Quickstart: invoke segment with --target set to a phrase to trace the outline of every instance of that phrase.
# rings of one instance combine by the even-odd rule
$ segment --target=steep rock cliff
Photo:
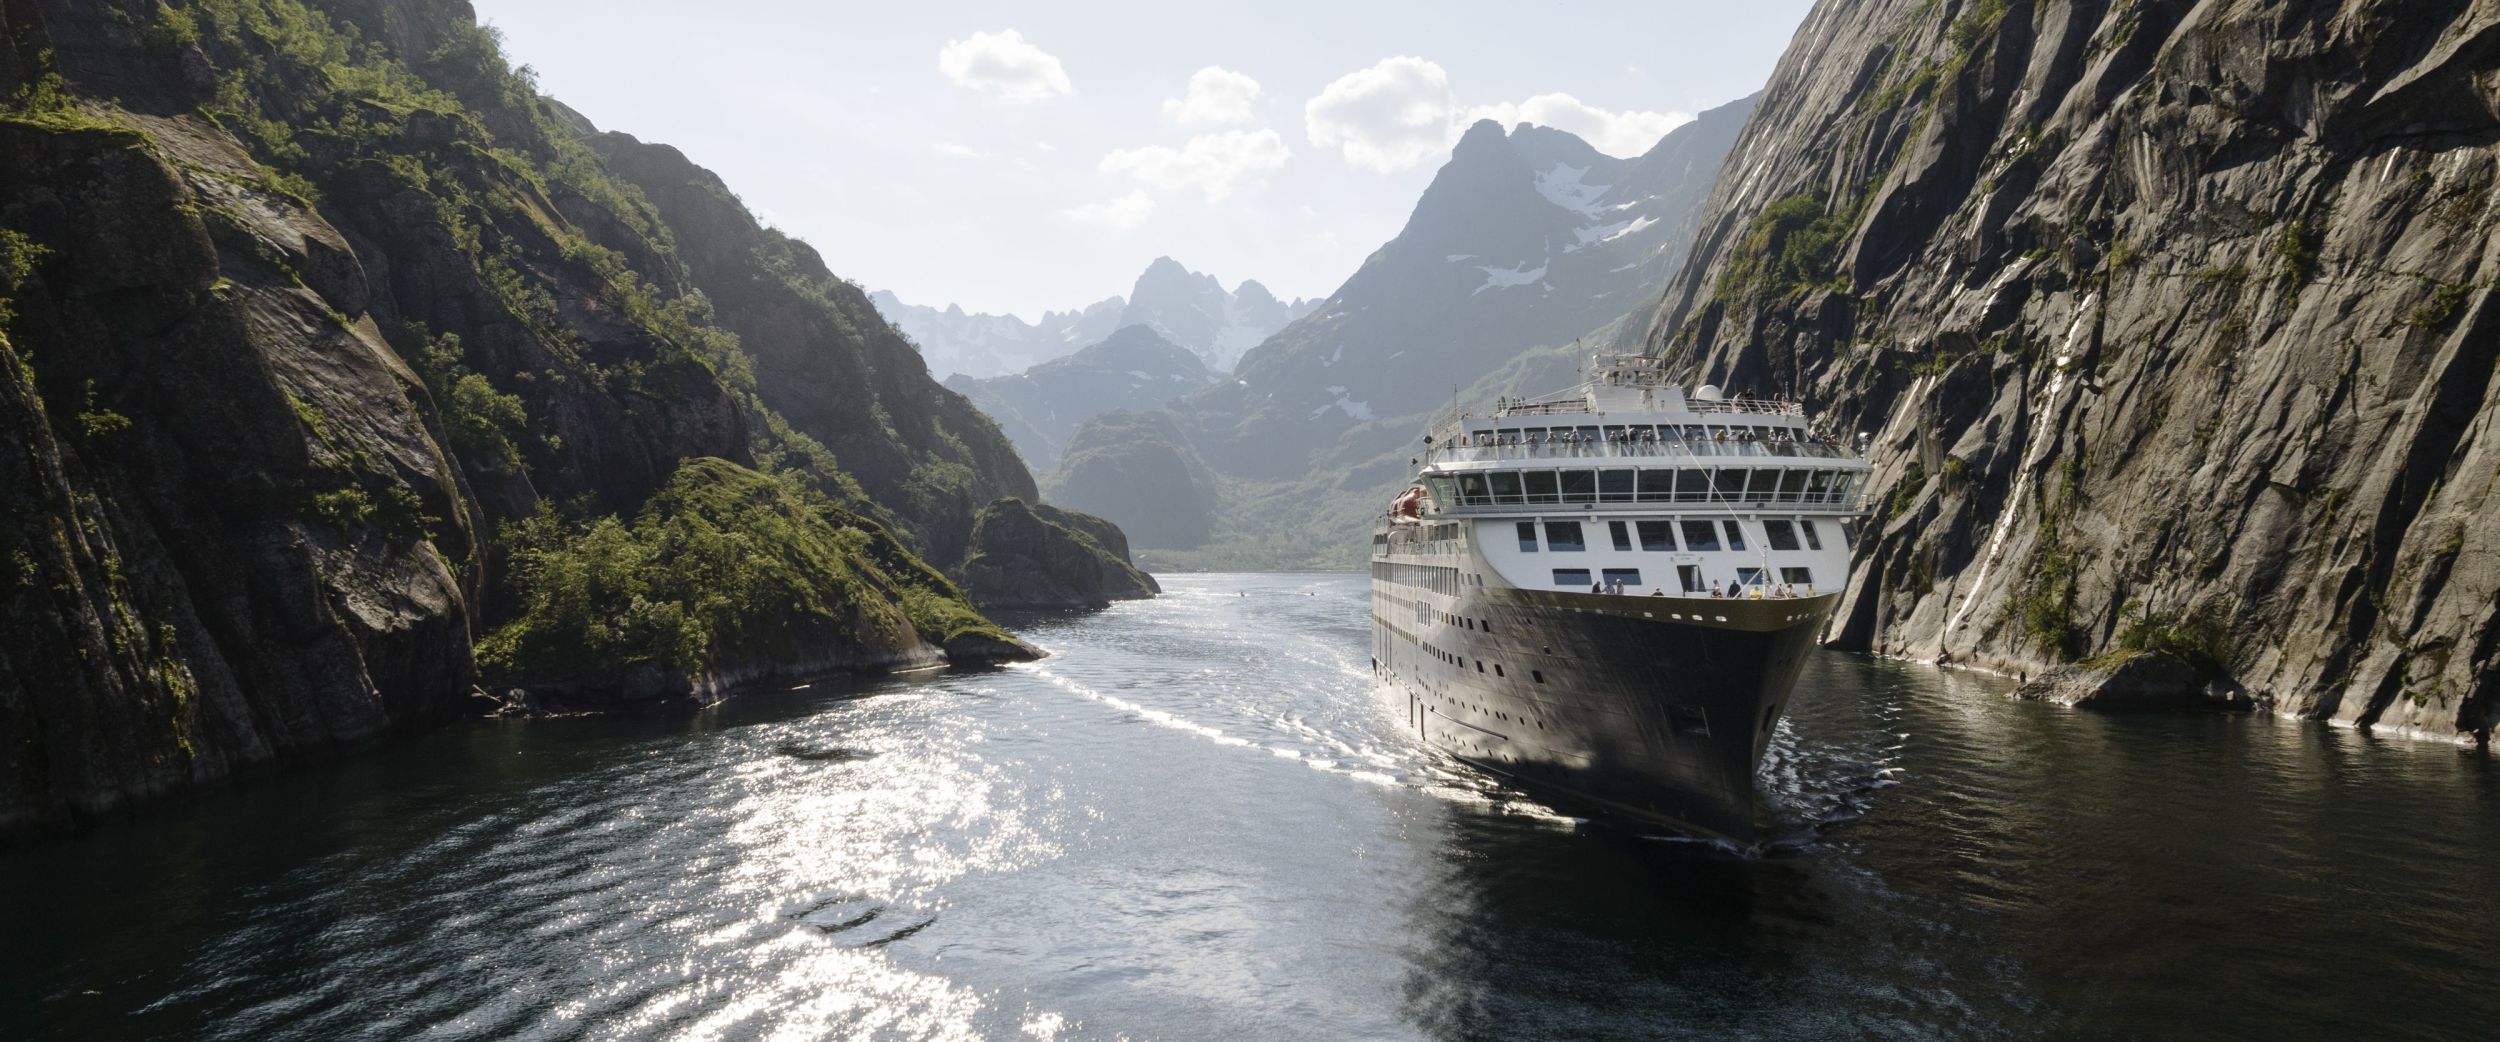
[[[1881,0],[1819,4],[1804,24],[1723,169],[1690,262],[1658,310],[1650,343],[1712,383],[1802,392],[1843,429],[1868,433],[1877,467],[1872,518],[1859,534],[1852,590],[1832,634],[1843,644],[2029,672],[2115,648],[2185,647],[2282,712],[2445,734],[2489,731],[2500,686],[2500,448],[2494,189],[2500,170],[2500,9],[2473,2],[2073,2]]]
[[[728,682],[792,670],[1028,656],[926,561],[968,554],[980,506],[1034,487],[996,428],[930,379],[907,345],[802,246],[763,232],[741,210],[688,203],[718,182],[645,146],[619,147],[616,168],[582,140],[592,130],[509,67],[466,3],[416,0],[8,0],[0,5],[0,555],[0,830],[96,814],[446,717],[470,705],[481,639],[492,652],[485,677],[610,696],[654,688],[627,675],[636,662],[664,664],[661,691],[706,697]],[[516,652],[533,625],[577,625],[616,639],[617,658],[550,676],[555,653]],[[517,567],[491,532],[530,532]],[[659,207],[619,167],[652,179]],[[572,615],[542,611],[561,587]]]
[[[1019,608],[1104,607],[1114,600],[1149,598],[1161,591],[1152,578],[1128,564],[1128,549],[1117,528],[1099,518],[1008,497],[983,508],[972,537],[972,554],[959,568],[966,592],[984,609]]]

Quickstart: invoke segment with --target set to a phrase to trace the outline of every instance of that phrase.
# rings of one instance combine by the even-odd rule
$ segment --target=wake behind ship
[[[1797,404],[1729,399],[1705,384],[1689,395],[1665,379],[1660,359],[1629,356],[1597,360],[1587,384],[1569,392],[1452,415],[1432,427],[1414,484],[1385,513],[1372,541],[1373,669],[1405,701],[1406,723],[1425,741],[1537,794],[1611,814],[1743,841],[1753,836],[1753,777],[1817,632],[1837,604],[1848,574],[1848,542],[1869,464],[1814,428]]]

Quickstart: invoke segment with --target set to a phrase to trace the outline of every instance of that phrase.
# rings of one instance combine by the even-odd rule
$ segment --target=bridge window
[[[1811,472],[1801,469],[1789,469],[1781,472],[1782,476],[1780,492],[1783,499],[1794,501],[1804,493]]]
[[[1620,583],[1627,587],[1637,587],[1643,583],[1640,570],[1629,568],[1609,568],[1602,571],[1602,579],[1609,585]]]
[[[1516,524],[1516,530],[1520,551],[1528,553],[1538,552],[1539,547],[1536,526],[1534,522],[1523,521]]]
[[[1557,552],[1577,552],[1585,550],[1581,523],[1576,521],[1549,521],[1544,524],[1547,549]]]
[[[1610,469],[1598,472],[1600,499],[1606,502],[1629,502],[1635,499],[1635,471],[1628,469]]]
[[[1630,532],[1628,523],[1623,521],[1613,521],[1608,523],[1613,547],[1617,551],[1627,551],[1631,550]]]
[[[1753,472],[1747,495],[1750,500],[1770,500],[1776,496],[1782,473],[1779,469],[1758,469]]]
[[[1747,549],[1744,539],[1740,523],[1734,520],[1727,520],[1722,522],[1726,532],[1728,548],[1734,551],[1743,551]]]
[[[1521,474],[1525,490],[1526,502],[1530,504],[1553,504],[1560,501],[1556,477],[1552,471],[1529,471]]]
[[[1798,523],[1803,535],[1804,540],[1809,549],[1821,551],[1823,547],[1818,531],[1814,522],[1810,520],[1800,520]]]
[[[1684,544],[1687,550],[1695,552],[1716,551],[1720,549],[1719,539],[1714,526],[1708,521],[1683,521],[1681,525]]]
[[[1667,502],[1673,500],[1675,471],[1663,469],[1647,469],[1639,472],[1637,498],[1641,502]]]
[[[1672,552],[1676,550],[1671,523],[1666,521],[1641,521],[1636,524],[1643,551],[1655,551]]]
[[[1769,547],[1774,550],[1798,550],[1800,546],[1792,522],[1785,520],[1766,520],[1762,522]]]
[[[1487,505],[1491,502],[1484,477],[1477,474],[1465,474],[1459,476],[1460,503],[1466,506],[1480,506]]]
[[[1575,588],[1593,585],[1590,569],[1558,569],[1552,569],[1553,582],[1555,586]]]
[[[1676,500],[1683,502],[1703,502],[1709,498],[1709,471],[1700,469],[1685,469],[1677,472],[1676,487]]]
[[[1583,470],[1561,471],[1559,475],[1561,498],[1564,503],[1591,503],[1596,501],[1596,477],[1593,471]]]
[[[1714,472],[1714,492],[1720,499],[1741,499],[1750,471],[1736,468],[1723,468]]]
[[[1494,501],[1498,504],[1513,505],[1523,503],[1519,473],[1503,471],[1488,475]]]

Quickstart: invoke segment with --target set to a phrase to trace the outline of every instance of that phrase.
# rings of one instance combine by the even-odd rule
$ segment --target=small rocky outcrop
[[[2245,711],[2257,708],[2255,701],[2235,685],[2168,653],[2153,651],[2119,653],[2087,663],[2057,667],[2018,686],[2014,693],[2017,697],[2095,709],[2205,709],[2221,711]]]
[[[974,529],[971,554],[956,571],[966,593],[982,609],[1104,607],[1113,601],[1152,597],[1161,591],[1153,578],[1131,565],[1124,541],[1110,547],[1102,540],[1116,538],[1119,530],[1098,518],[1007,497],[982,508]]]

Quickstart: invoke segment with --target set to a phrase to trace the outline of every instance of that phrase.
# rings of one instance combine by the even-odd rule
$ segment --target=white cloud
[[[1251,122],[1256,119],[1253,104],[1262,91],[1259,84],[1246,74],[1216,66],[1198,69],[1190,78],[1186,97],[1181,99],[1167,98],[1162,105],[1164,114],[1182,123],[1216,125]]]
[[[1133,190],[1125,195],[1112,199],[1060,210],[1062,216],[1077,223],[1102,225],[1117,230],[1124,231],[1136,228],[1150,216],[1155,206],[1154,202],[1143,190]]]
[[[1281,167],[1291,152],[1273,128],[1254,131],[1230,131],[1194,137],[1180,150],[1161,145],[1112,151],[1101,160],[1100,170],[1110,173],[1125,173],[1150,186],[1167,190],[1197,188],[1210,203],[1229,197],[1237,181]]]
[[[957,143],[950,143],[937,144],[936,150],[942,155],[954,158],[973,160],[984,159],[988,157],[988,153]]]
[[[1383,173],[1406,169],[1441,155],[1449,147],[1454,107],[1445,70],[1434,62],[1411,56],[1387,58],[1370,67],[1338,78],[1305,104],[1306,131],[1312,144],[1323,148],[1337,147],[1353,165]]]
[[[1508,127],[1522,121],[1563,130],[1581,138],[1599,151],[1617,157],[1634,157],[1649,151],[1666,133],[1694,119],[1687,113],[1628,110],[1617,112],[1592,106],[1566,93],[1551,93],[1532,97],[1522,101],[1471,108],[1460,122],[1461,127],[1480,119],[1492,119]]]
[[[1027,42],[1018,30],[1008,29],[998,33],[975,32],[965,39],[948,41],[938,53],[939,70],[954,83],[1013,102],[1030,103],[1073,92],[1072,83],[1058,59]]]

